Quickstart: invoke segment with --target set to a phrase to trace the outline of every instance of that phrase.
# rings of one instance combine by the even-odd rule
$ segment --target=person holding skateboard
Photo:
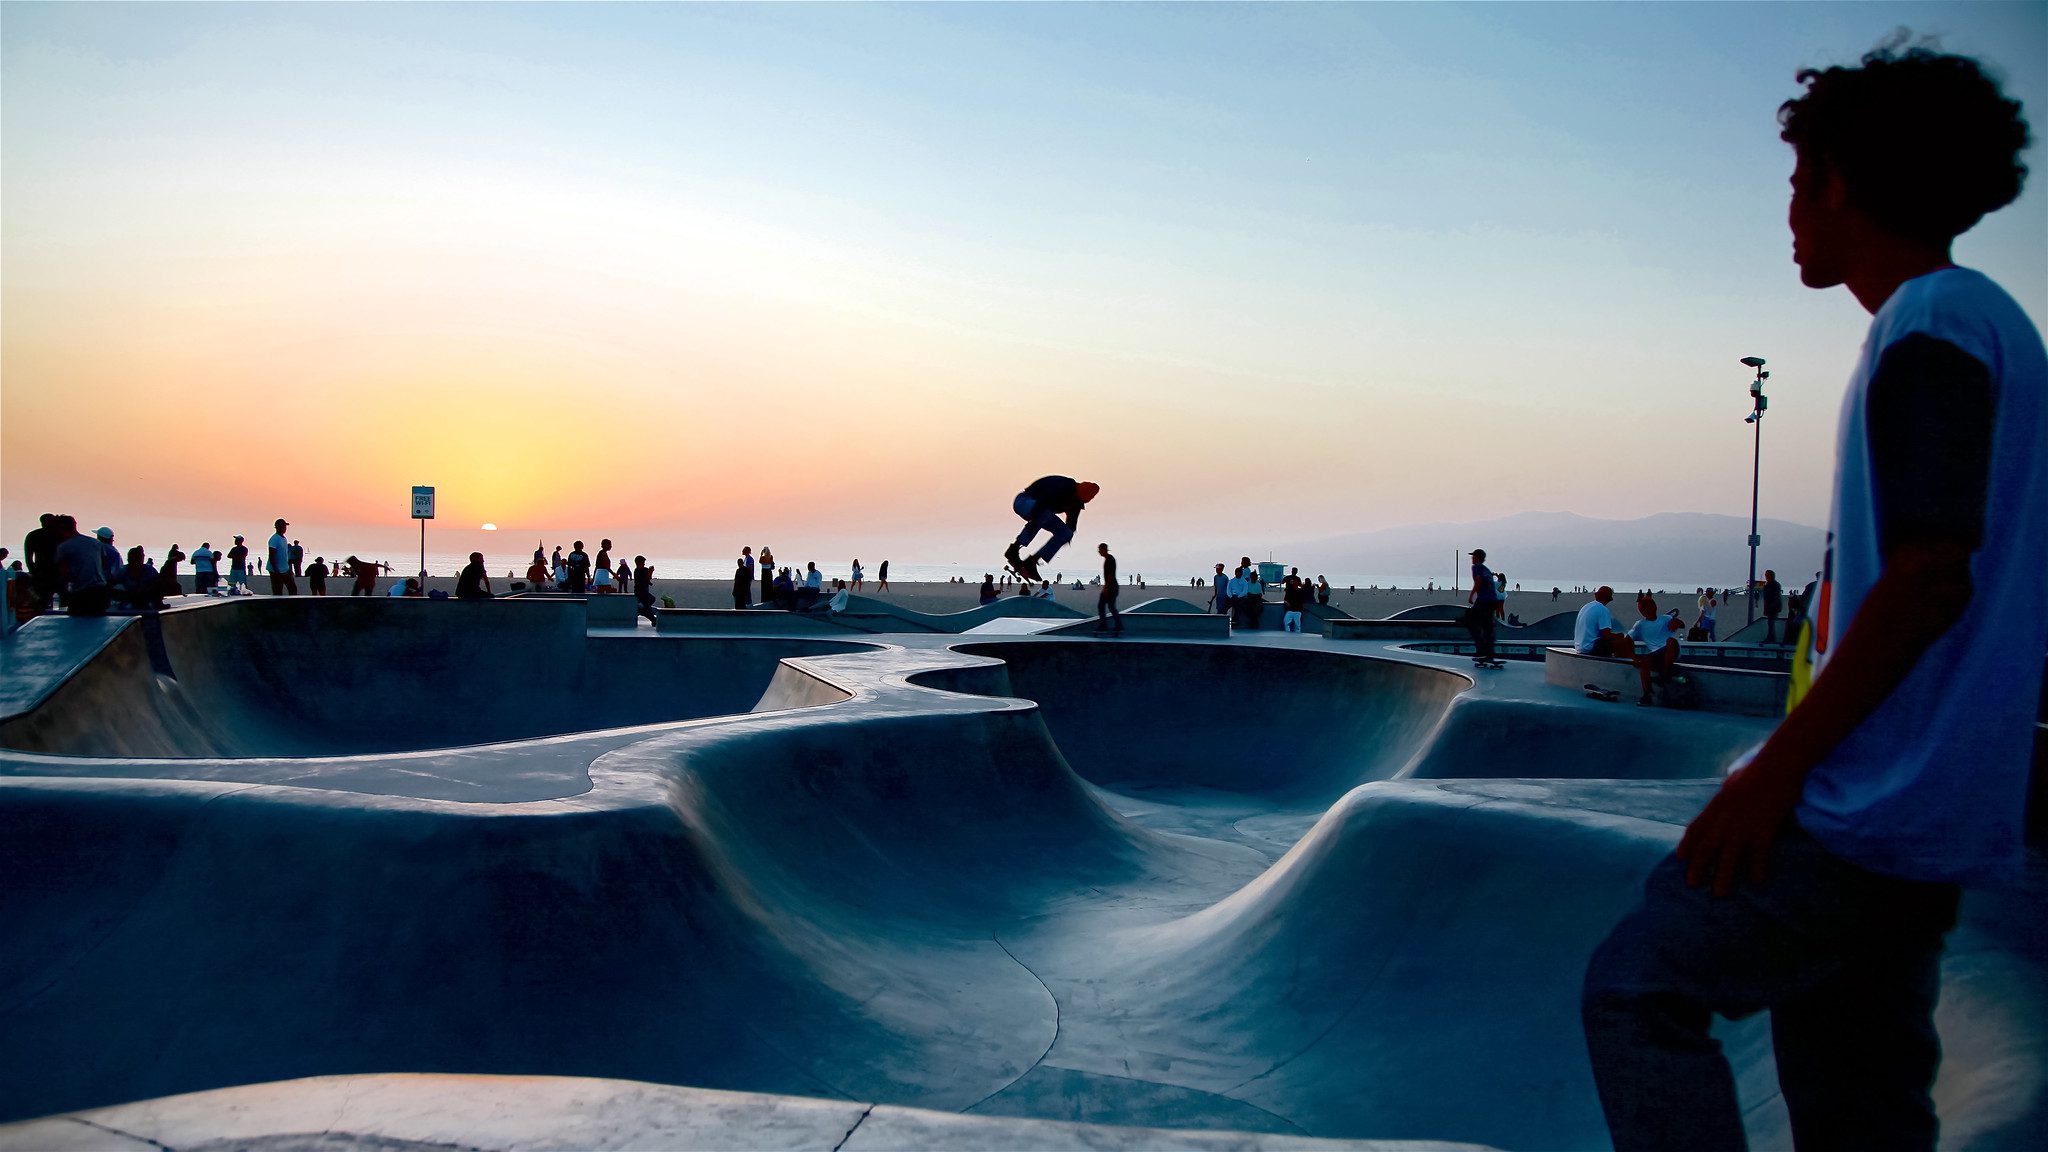
[[[1038,562],[1051,560],[1073,537],[1081,510],[1100,492],[1097,484],[1057,475],[1038,478],[1014,498],[1013,511],[1026,522],[1024,529],[1004,553],[1009,569],[1021,577],[1036,582],[1043,582],[1037,566]],[[1021,553],[1042,530],[1048,534],[1048,542],[1035,555],[1025,556]]]

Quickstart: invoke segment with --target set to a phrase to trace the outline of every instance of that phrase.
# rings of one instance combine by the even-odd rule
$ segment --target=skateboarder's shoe
[[[1014,558],[1012,563],[1021,576],[1033,582],[1040,583],[1044,582],[1037,566],[1037,556]],[[1012,552],[1017,551],[1013,545]]]
[[[1023,564],[1020,553],[1020,545],[1014,542],[1005,549],[1004,558],[1006,562],[1013,570],[1021,572]]]

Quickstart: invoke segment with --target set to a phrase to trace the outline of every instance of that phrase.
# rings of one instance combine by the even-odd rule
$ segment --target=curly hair
[[[2017,159],[2031,139],[2020,101],[2008,99],[1976,60],[1923,47],[1900,49],[1907,35],[1903,31],[1861,58],[1861,66],[1801,70],[1796,77],[1807,91],[1779,107],[1780,136],[1803,158],[1825,161],[1842,177],[1850,200],[1887,230],[1911,239],[1944,245],[2020,195],[2028,168]]]

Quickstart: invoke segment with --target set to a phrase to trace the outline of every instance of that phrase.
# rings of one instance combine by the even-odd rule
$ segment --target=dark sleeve
[[[1900,542],[1938,540],[1961,542],[1973,551],[1982,543],[1996,397],[1988,367],[1953,344],[1916,332],[1886,348],[1865,400],[1880,555],[1887,557]]]

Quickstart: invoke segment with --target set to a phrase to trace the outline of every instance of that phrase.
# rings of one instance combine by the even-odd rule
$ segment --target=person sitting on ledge
[[[1632,659],[1635,653],[1634,642],[1620,630],[1609,606],[1613,598],[1612,587],[1603,585],[1594,594],[1594,599],[1583,606],[1577,616],[1574,632],[1574,648],[1579,654]]]
[[[987,605],[993,603],[999,598],[999,593],[996,587],[993,574],[985,573],[984,578],[979,590],[979,605]]]
[[[1637,602],[1643,619],[1636,623],[1622,640],[1627,645],[1641,682],[1641,694],[1637,704],[1647,706],[1653,702],[1652,682],[1667,679],[1679,660],[1679,634],[1684,626],[1678,616],[1660,616],[1654,599],[1643,595]],[[1634,645],[1639,641],[1647,649],[1642,655],[1634,655]]]
[[[794,580],[790,568],[785,566],[778,570],[772,584],[773,594],[772,598],[775,604],[782,609],[792,611],[796,608],[797,600]]]
[[[487,600],[494,597],[485,567],[483,553],[473,551],[469,556],[469,564],[464,567],[459,575],[456,593],[457,600]]]

